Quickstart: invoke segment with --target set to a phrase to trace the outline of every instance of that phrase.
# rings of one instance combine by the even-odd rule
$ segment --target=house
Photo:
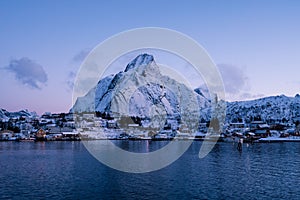
[[[13,133],[15,132],[8,130],[2,130],[4,131],[0,131],[0,140],[9,140],[13,137]]]
[[[270,136],[270,130],[268,129],[258,129],[254,131],[255,136],[263,137],[267,137]]]
[[[271,127],[267,124],[259,124],[258,127],[258,129],[269,129]]]
[[[73,113],[68,113],[65,115],[65,119],[68,121],[73,121],[74,120],[74,116]]]
[[[300,123],[296,126],[294,136],[300,136]]]
[[[197,129],[201,132],[207,132],[207,127],[208,129],[207,124],[208,123],[199,123],[198,126],[200,127]]]
[[[48,133],[51,134],[59,134],[63,131],[61,131],[62,128],[61,127],[53,126],[49,126],[47,127],[48,129]]]
[[[80,136],[79,136],[78,132],[72,132],[66,131],[68,132],[62,132],[62,138],[63,140],[74,141],[78,141],[80,140]]]
[[[107,128],[117,128],[117,122],[114,120],[111,120],[107,121]]]
[[[254,136],[262,137],[266,137],[271,135],[270,132],[270,126],[264,122],[262,121],[254,121],[250,123],[250,131],[254,133],[256,135]]]
[[[46,131],[42,129],[39,129],[36,133],[35,137],[37,141],[44,141],[46,138]]]
[[[245,123],[230,123],[230,127],[229,125],[230,129],[238,129],[245,128]]]
[[[85,119],[94,119],[95,115],[94,113],[85,113],[85,115],[84,113],[82,117]]]
[[[16,133],[15,135],[16,139],[22,140],[27,138],[26,137],[23,133]]]
[[[105,128],[106,126],[106,121],[100,118],[96,118],[94,121],[95,128],[96,127],[101,127]]]
[[[266,128],[268,126],[269,129],[269,127],[266,123],[262,121],[252,121],[250,124],[250,130],[253,131],[257,129]]]
[[[154,137],[156,134],[156,132],[152,130],[151,129],[148,133],[149,138],[150,137]]]
[[[66,127],[75,128],[75,122],[73,121],[68,121],[64,123],[65,128]]]

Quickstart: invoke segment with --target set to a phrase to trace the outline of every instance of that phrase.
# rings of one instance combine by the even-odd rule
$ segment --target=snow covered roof
[[[238,123],[229,123],[232,125],[244,125],[244,123],[236,122]]]
[[[261,121],[252,121],[251,124],[265,124],[265,122]]]
[[[139,127],[139,124],[128,124],[128,127]]]
[[[271,127],[267,124],[259,124],[258,127],[262,129],[265,128],[269,128]]]
[[[63,135],[75,135],[79,133],[76,132],[62,132]]]
[[[13,131],[9,130],[2,130],[1,132],[0,130],[0,134],[2,134],[13,133]]]

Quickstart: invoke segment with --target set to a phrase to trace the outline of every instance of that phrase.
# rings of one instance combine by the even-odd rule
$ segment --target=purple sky
[[[146,3],[139,1],[57,1],[25,1],[3,0],[0,3],[0,90],[1,94],[0,107],[12,111],[27,109],[41,113],[48,111],[53,112],[67,112],[72,104],[72,82],[82,61],[89,51],[101,42],[111,36],[125,30],[142,27],[162,27],[176,30],[191,37],[204,47],[218,66],[222,74],[228,99],[233,100],[251,99],[264,96],[285,94],[292,97],[299,92],[300,78],[299,66],[300,58],[299,54],[300,50],[300,1],[187,1],[150,1]]]

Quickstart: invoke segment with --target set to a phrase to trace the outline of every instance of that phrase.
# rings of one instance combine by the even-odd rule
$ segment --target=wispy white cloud
[[[84,61],[84,60],[90,52],[92,50],[89,48],[85,48],[87,49],[84,49],[77,53],[72,59],[72,61],[76,63],[80,63]]]
[[[259,98],[265,96],[262,94],[251,94],[250,91],[251,88],[249,78],[247,75],[246,70],[234,65],[226,64],[218,64],[217,66],[221,74],[223,81],[226,94],[226,99],[230,101],[238,100],[242,100]]]
[[[240,98],[243,99],[254,99],[261,98],[265,96],[264,94],[253,94],[245,92],[245,93],[240,94]]]
[[[64,82],[65,86],[66,84],[66,89],[68,92],[72,91],[74,87],[74,83],[76,76],[77,72],[79,69],[80,65],[88,55],[90,53],[91,49],[90,48],[86,48],[80,51],[75,55],[73,57],[70,64],[68,73],[66,74],[66,78]]]
[[[73,71],[70,71],[66,79],[67,89],[68,91],[72,91],[73,87],[74,87],[74,83],[76,75],[77,74]]]
[[[11,60],[8,66],[4,67],[6,70],[14,74],[17,81],[33,89],[41,89],[41,87],[47,83],[48,79],[47,74],[44,69],[43,66],[30,59],[26,57],[24,57],[20,59],[15,59]]]
[[[245,73],[242,69],[238,67],[233,65],[223,64],[219,64],[218,67],[222,76],[224,85],[226,92],[226,93],[233,94],[238,94],[242,92],[243,90],[248,89],[249,89],[249,79]]]

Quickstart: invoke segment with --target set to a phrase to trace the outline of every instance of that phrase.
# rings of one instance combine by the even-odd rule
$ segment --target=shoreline
[[[215,138],[175,138],[171,139],[171,138],[166,139],[140,138],[130,139],[114,138],[92,139],[88,139],[84,138],[86,139],[75,139],[55,140],[40,140],[28,139],[4,140],[0,140],[0,142],[72,142],[76,141],[80,142],[87,141],[95,141],[99,140],[106,141],[104,140],[123,141],[154,141],[152,142],[161,141],[192,141],[190,140],[203,142],[203,141],[219,142],[224,143],[238,143],[238,141],[234,140],[237,138],[225,138],[227,139],[222,138],[218,138],[217,141],[216,140]],[[282,137],[284,138],[278,137],[270,137],[262,138],[254,140],[243,140],[243,143],[280,143],[289,142],[287,143],[294,142],[300,142],[300,137],[298,136],[294,136],[290,137]]]

